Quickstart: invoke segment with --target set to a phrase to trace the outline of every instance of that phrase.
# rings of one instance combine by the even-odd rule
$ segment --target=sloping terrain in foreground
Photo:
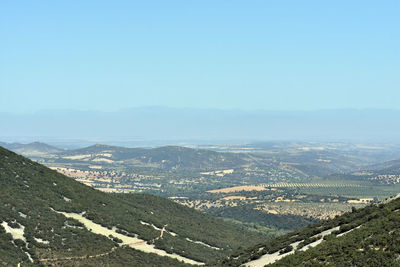
[[[32,161],[0,147],[0,265],[9,266],[32,266],[43,265],[64,266],[178,266],[207,264],[219,257],[228,255],[240,246],[253,244],[260,241],[262,237],[217,219],[159,197],[141,194],[121,195],[104,193],[88,187]]]
[[[373,204],[361,209],[355,209],[333,219],[308,226],[270,241],[259,244],[251,249],[238,251],[226,259],[218,263],[218,265],[229,266],[241,266],[258,267],[267,265],[276,266],[400,266],[400,194],[381,203]]]

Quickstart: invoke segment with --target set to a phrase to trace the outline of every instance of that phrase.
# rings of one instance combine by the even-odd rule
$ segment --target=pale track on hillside
[[[41,259],[38,261],[43,262],[49,262],[60,261],[71,260],[80,259],[95,258],[100,257],[107,256],[116,250],[119,247],[114,247],[109,251],[107,252],[94,255],[77,256],[73,256],[60,258],[51,258]],[[167,224],[163,226],[163,227],[160,231],[160,235],[157,237],[151,240],[150,242],[153,243],[157,240],[162,239],[163,237],[164,232],[166,231],[166,227],[169,225]],[[140,241],[142,242],[139,242],[128,244],[129,247],[134,248],[136,244],[137,245],[140,245],[148,242],[144,241]]]

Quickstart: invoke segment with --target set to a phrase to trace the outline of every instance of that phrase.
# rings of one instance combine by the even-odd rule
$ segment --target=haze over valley
[[[226,143],[230,144],[245,143],[257,141],[316,141],[331,142],[342,141],[356,143],[399,143],[400,119],[400,111],[396,110],[372,109],[341,109],[301,111],[235,110],[187,108],[152,107],[142,107],[111,112],[67,110],[46,110],[24,114],[0,112],[0,123],[7,126],[0,133],[1,140],[11,142],[33,142],[39,140],[62,146],[66,146],[75,144],[79,146],[102,143],[124,146],[159,146],[169,144],[190,144],[194,145],[215,143],[220,144]]]
[[[199,266],[212,267],[319,266],[400,266],[400,30],[400,1],[340,0],[333,1],[189,0],[116,1],[6,1],[1,2],[0,34],[0,266],[125,267],[170,267]]]

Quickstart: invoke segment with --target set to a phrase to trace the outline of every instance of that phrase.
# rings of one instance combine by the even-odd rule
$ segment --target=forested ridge
[[[266,237],[253,233],[218,219],[159,197],[143,194],[120,195],[103,193],[75,181],[28,159],[0,147],[0,223],[5,223],[11,229],[23,229],[23,237],[16,239],[0,225],[0,265],[15,266],[20,262],[24,266],[49,264],[63,266],[77,266],[82,264],[92,266],[100,264],[116,266],[136,266],[173,266],[186,265],[174,259],[141,252],[125,246],[119,246],[119,239],[91,233],[77,220],[63,216],[55,211],[84,214],[85,218],[109,229],[117,228],[119,232],[142,239],[169,253],[174,253],[199,262],[208,263],[221,256],[228,255],[244,244],[254,244]],[[157,239],[163,226],[166,231],[162,238]]]
[[[278,252],[282,254],[293,251],[294,253],[286,256],[270,265],[273,266],[400,266],[400,198],[394,197],[390,200],[347,212],[342,215],[330,220],[308,225],[307,227],[299,229],[275,239],[263,242],[249,249],[238,250],[231,256],[215,264],[217,265],[228,266],[238,266],[259,258],[266,254],[272,254]],[[301,248],[318,240],[323,239],[321,243],[304,251],[300,251]],[[324,236],[317,236],[324,231],[339,228]],[[299,242],[295,252],[292,244]]]

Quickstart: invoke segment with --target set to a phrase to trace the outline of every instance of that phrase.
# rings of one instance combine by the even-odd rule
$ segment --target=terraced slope
[[[15,266],[21,262],[23,266],[38,265],[67,266],[89,265],[136,266],[179,266],[208,263],[218,257],[228,255],[240,246],[261,241],[261,237],[209,216],[159,197],[141,194],[126,195],[108,194],[90,188],[28,159],[0,147],[0,265]]]

